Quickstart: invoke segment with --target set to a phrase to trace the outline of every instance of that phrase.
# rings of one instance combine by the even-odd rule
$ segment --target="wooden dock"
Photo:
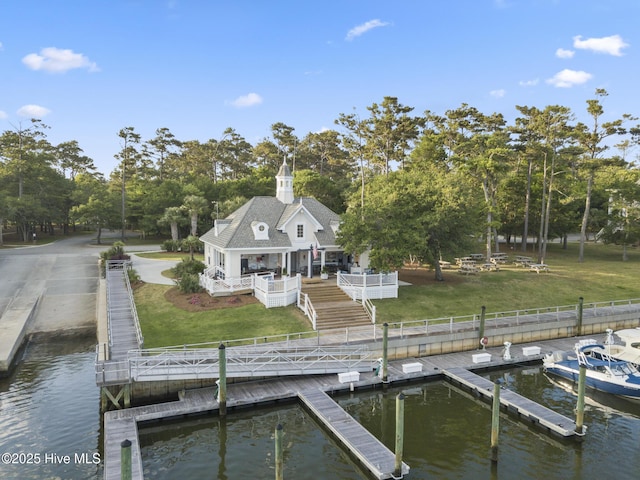
[[[395,454],[391,451],[346,412],[330,397],[325,393],[318,389],[298,393],[298,396],[305,406],[313,413],[314,417],[340,441],[343,446],[357,459],[360,464],[376,478],[381,479],[394,478]],[[409,466],[402,462],[402,475],[409,474]],[[396,479],[401,475],[395,475]]]
[[[575,422],[562,415],[547,408],[510,390],[502,390],[500,394],[500,403],[508,412],[516,414],[520,417],[542,427],[550,432],[566,438],[577,435]],[[493,382],[466,369],[460,367],[443,370],[443,373],[448,380],[492,401],[494,384]]]
[[[302,401],[322,425],[326,425],[345,447],[375,478],[392,478],[381,476],[393,471],[395,457],[388,449],[380,450],[380,443],[344,411],[328,394],[348,392],[351,387],[349,383],[340,383],[337,375],[310,375],[291,377],[276,377],[258,381],[233,383],[227,386],[227,410],[261,404]],[[120,443],[127,438],[132,442],[133,480],[143,480],[137,430],[138,423],[154,421],[209,412],[214,413],[218,410],[214,388],[204,388],[182,392],[179,401],[169,402],[108,412],[104,416],[104,430],[105,480],[118,480],[120,476]],[[389,362],[388,377],[390,386],[395,387],[404,383],[441,379],[446,375],[456,384],[491,398],[493,391],[493,383],[469,370],[503,368],[541,360],[542,355],[525,357],[514,352],[511,360],[503,360],[499,348],[489,348],[493,360],[487,363],[476,364],[472,363],[472,355],[478,351],[462,352],[427,357],[402,359]],[[536,403],[508,390],[502,390],[501,401],[507,411],[528,422],[533,422],[548,432],[566,438],[575,434],[574,422]],[[535,343],[545,352],[570,349],[577,338],[544,341]],[[354,389],[381,387],[381,379],[372,372],[360,374],[360,381],[354,383]],[[418,362],[424,365],[421,372],[408,373],[403,372],[403,364]]]

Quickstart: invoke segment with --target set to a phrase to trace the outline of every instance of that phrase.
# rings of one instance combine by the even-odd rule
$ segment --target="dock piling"
[[[226,404],[226,349],[225,345],[221,343],[219,347],[219,376],[220,374],[219,383],[218,399],[219,405],[219,412],[220,416],[226,416],[227,405]]]
[[[121,442],[121,480],[132,480],[132,456],[131,452],[132,442],[127,439]]]
[[[582,335],[583,325],[583,311],[584,299],[583,297],[579,297],[578,309],[577,314],[577,335]]]
[[[396,398],[396,428],[395,451],[394,478],[401,478],[403,474],[402,473],[403,442],[404,440],[404,401],[405,397],[403,393],[400,393]]]
[[[275,431],[275,480],[283,480],[283,450],[282,446],[283,428],[281,424],[277,424]]]
[[[388,323],[385,322],[383,325],[383,346],[382,369],[382,382],[386,384],[388,381]]]
[[[500,401],[500,386],[498,383],[494,383],[493,394],[492,412],[491,435],[491,462],[498,462],[498,452],[499,430]]]
[[[578,391],[578,397],[576,413],[576,433],[580,436],[584,434],[584,420],[585,398],[586,370],[586,366],[581,364],[579,368]]]
[[[478,340],[482,346],[483,351],[484,350],[486,345],[482,342],[484,338],[485,330],[485,322],[486,306],[482,305],[481,308],[480,322],[479,331],[479,336]]]

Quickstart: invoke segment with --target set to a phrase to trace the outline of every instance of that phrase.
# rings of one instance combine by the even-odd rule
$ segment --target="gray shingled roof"
[[[315,199],[308,197],[296,198],[293,204],[284,204],[275,197],[268,197],[261,196],[254,197],[226,218],[231,223],[216,237],[214,228],[201,236],[201,240],[224,249],[251,248],[285,248],[291,246],[288,235],[277,230],[303,205],[314,218],[323,226],[323,230],[315,233],[319,248],[336,245],[335,236],[331,224],[339,221],[340,217],[334,212]],[[269,240],[255,240],[251,223],[256,221],[265,222],[269,227]]]

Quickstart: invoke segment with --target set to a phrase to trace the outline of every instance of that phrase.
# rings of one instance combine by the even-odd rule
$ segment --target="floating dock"
[[[409,466],[403,462],[401,468],[401,475],[394,475],[395,463],[395,454],[391,451],[344,410],[330,397],[320,390],[301,392],[297,395],[305,406],[313,413],[314,417],[340,441],[344,448],[348,450],[366,470],[370,472],[375,478],[380,479],[398,478],[409,473]]]
[[[508,412],[513,413],[526,420],[541,427],[550,432],[566,438],[577,435],[575,422],[570,419],[510,390],[501,390],[500,397],[500,403]],[[443,374],[451,382],[489,400],[493,400],[493,382],[466,369],[457,367],[443,370]]]

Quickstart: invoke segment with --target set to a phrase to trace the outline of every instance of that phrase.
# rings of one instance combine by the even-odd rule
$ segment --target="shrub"
[[[130,256],[124,252],[124,248],[125,244],[120,241],[116,241],[111,248],[105,251],[100,253],[100,266],[103,277],[105,273],[106,265],[107,261],[112,260],[130,260]]]
[[[173,274],[177,278],[181,278],[186,275],[190,274],[194,274],[196,275],[203,272],[205,268],[205,264],[201,261],[188,259],[184,259],[171,269]]]
[[[187,273],[175,281],[179,289],[182,293],[199,293],[203,290],[199,283],[199,278],[197,274]]]
[[[163,242],[161,247],[164,251],[171,252],[177,252],[179,251],[181,242],[179,241],[175,241],[171,239],[168,239]]]
[[[131,285],[135,284],[141,281],[140,277],[136,271],[136,270],[131,268],[127,270],[127,274]]]

